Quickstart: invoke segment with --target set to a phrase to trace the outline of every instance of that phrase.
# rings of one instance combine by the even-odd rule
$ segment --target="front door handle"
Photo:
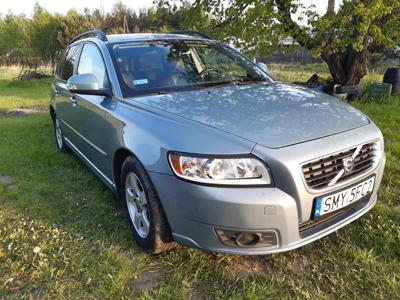
[[[70,96],[70,99],[74,107],[77,103],[77,99],[76,96]]]

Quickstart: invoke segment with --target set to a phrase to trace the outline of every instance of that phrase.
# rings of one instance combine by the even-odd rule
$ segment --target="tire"
[[[69,151],[69,149],[65,141],[60,124],[56,116],[53,119],[53,123],[55,138],[56,144],[58,149],[61,153],[65,153]]]
[[[361,97],[363,92],[363,87],[360,83],[359,85],[353,86],[338,86],[336,90],[336,93],[339,94],[348,94],[348,100],[352,100]]]
[[[170,250],[175,246],[169,225],[155,189],[150,179],[145,170],[138,160],[134,157],[130,156],[125,161],[122,167],[121,174],[121,190],[120,192],[123,202],[124,209],[136,244],[145,252],[155,254]]]

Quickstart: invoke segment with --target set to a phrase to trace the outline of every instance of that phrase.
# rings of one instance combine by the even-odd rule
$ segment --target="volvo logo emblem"
[[[354,166],[354,158],[352,157],[346,157],[348,158],[344,158],[342,163],[343,165],[344,171],[347,173],[351,172],[353,170]]]

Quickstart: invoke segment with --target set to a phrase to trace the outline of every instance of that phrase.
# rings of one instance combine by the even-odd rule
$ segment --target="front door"
[[[102,106],[103,102],[107,100],[105,96],[74,94],[71,100],[71,106],[74,113],[68,117],[68,125],[75,135],[75,146],[102,174],[107,173],[107,159],[110,154],[105,152],[107,140],[107,136],[104,135],[105,117],[105,112]],[[91,43],[84,43],[76,70],[76,74],[90,73],[95,76],[99,84],[99,88],[110,88],[106,70],[101,53],[95,44]]]
[[[53,86],[56,99],[56,104],[57,118],[59,119],[63,132],[64,137],[69,145],[76,151],[110,183],[112,181],[104,174],[109,174],[107,159],[109,155],[105,150],[106,148],[107,138],[104,134],[105,118],[104,103],[108,101],[107,97],[94,95],[75,94],[70,92],[67,87],[67,81],[72,75],[86,73],[92,73],[98,81],[100,88],[110,88],[106,70],[101,53],[95,44],[89,42],[78,45],[73,45],[67,51],[64,63]]]

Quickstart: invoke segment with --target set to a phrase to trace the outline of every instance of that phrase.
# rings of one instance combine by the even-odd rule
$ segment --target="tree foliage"
[[[358,84],[366,72],[366,65],[368,54],[400,44],[400,0],[344,0],[338,11],[319,15],[315,11],[314,6],[306,7],[298,0],[196,0],[186,19],[190,21],[187,25],[193,28],[201,29],[231,43],[247,52],[265,54],[277,48],[287,36],[291,36],[296,42],[324,60],[328,65],[335,82],[347,85]],[[207,16],[207,26],[200,26],[195,16]],[[179,0],[166,1],[161,0],[162,5],[169,7],[176,6]],[[295,18],[296,13],[300,19],[308,21],[302,26]]]
[[[0,20],[0,60],[4,63],[20,63],[34,69],[43,62],[53,62],[55,57],[56,52],[59,47],[59,43],[57,39],[57,32],[60,26],[59,19],[48,12],[38,5],[35,5],[34,10],[33,17],[29,19],[22,15],[17,16],[9,14]]]
[[[22,61],[28,48],[26,44],[27,36],[25,30],[23,29],[27,27],[26,23],[26,19],[20,16],[13,16],[12,14],[8,14],[2,19],[0,23],[0,58],[3,63],[13,63],[17,62]]]
[[[0,16],[0,64],[17,62],[34,68],[41,63],[52,63],[58,50],[66,47],[75,36],[90,29],[99,28],[108,33],[164,32],[179,29],[194,29],[205,32],[216,38],[230,43],[249,54],[265,55],[275,50],[289,35],[297,43],[323,59],[328,65],[334,82],[349,85],[358,84],[366,72],[366,63],[369,55],[400,44],[400,0],[344,0],[338,11],[319,15],[315,11],[314,7],[305,7],[300,0],[154,0],[154,7],[136,12],[121,2],[116,3],[111,12],[107,13],[99,9],[93,10],[85,9],[84,14],[72,9],[64,15],[52,14],[36,4],[31,18],[21,15],[12,15]],[[299,23],[295,16],[304,21]]]
[[[59,49],[59,42],[57,38],[57,33],[60,27],[60,20],[38,5],[37,3],[34,8],[33,18],[26,25],[24,29],[27,40],[25,41],[29,47],[26,47],[26,57],[30,59],[29,64],[36,69],[37,67],[42,61],[53,62],[56,54],[57,49]]]
[[[86,16],[78,13],[75,9],[70,9],[65,16],[60,17],[60,29],[57,34],[57,39],[63,49],[70,43],[73,38],[82,33],[95,28],[94,23],[90,22]]]
[[[162,32],[179,29],[188,8],[188,3],[184,2],[183,6],[170,9],[159,5],[149,9],[141,9],[138,13],[121,2],[117,2],[110,13],[105,13],[100,9],[90,10],[86,8],[82,14],[74,9],[69,10],[65,15],[52,14],[36,3],[31,18],[21,15],[8,14],[0,18],[0,64],[20,64],[33,70],[40,64],[53,64],[58,51],[66,47],[74,37],[86,31],[97,28],[101,29],[108,34],[121,33],[156,32]]]

